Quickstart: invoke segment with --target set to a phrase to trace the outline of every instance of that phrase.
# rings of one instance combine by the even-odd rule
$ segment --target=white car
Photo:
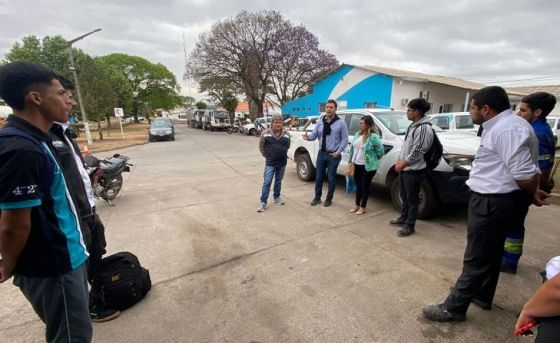
[[[429,115],[432,124],[436,125],[444,131],[457,132],[462,132],[467,133],[474,134],[478,133],[479,125],[473,123],[472,119],[469,112],[457,112],[453,113],[447,113],[433,114]]]
[[[555,141],[555,147],[559,147],[558,135],[560,130],[560,116],[550,116],[550,115],[546,117],[547,121],[547,123],[551,126]]]
[[[434,127],[443,146],[444,154],[439,166],[433,171],[428,172],[427,176],[421,187],[419,218],[425,218],[434,214],[441,203],[466,202],[469,196],[469,192],[465,182],[468,178],[474,156],[480,144],[480,138],[470,133],[452,132],[446,132]],[[359,128],[360,119],[367,115],[372,117],[376,125],[381,130],[381,137],[385,150],[385,154],[380,161],[380,166],[372,182],[377,185],[391,189],[392,201],[398,209],[402,206],[400,196],[400,186],[394,166],[401,149],[406,131],[410,123],[405,112],[382,109],[357,109],[337,112],[338,116],[346,122],[349,130],[349,143]],[[287,156],[295,162],[298,176],[301,180],[310,181],[315,178],[315,169],[317,153],[319,149],[318,140],[312,141],[306,141],[301,138],[306,129],[302,132],[292,132],[292,142]],[[347,169],[349,144],[342,154],[342,159],[337,171],[338,175],[345,175]]]
[[[249,135],[256,135],[260,133],[263,129],[266,129],[270,127],[272,123],[272,117],[262,117],[255,119],[254,123],[247,124],[242,127],[243,131],[244,134]]]

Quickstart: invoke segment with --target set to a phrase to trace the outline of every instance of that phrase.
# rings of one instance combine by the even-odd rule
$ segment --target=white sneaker
[[[281,197],[276,198],[274,199],[274,203],[277,205],[284,205],[285,203]]]
[[[261,202],[257,210],[257,212],[264,212],[266,205],[266,203],[263,203]]]

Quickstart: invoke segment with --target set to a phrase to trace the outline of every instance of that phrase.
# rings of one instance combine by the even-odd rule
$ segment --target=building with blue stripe
[[[396,110],[405,110],[410,99],[422,97],[432,104],[432,113],[468,111],[470,96],[476,91],[487,86],[481,84],[450,77],[425,74],[388,68],[372,66],[359,66],[347,64],[343,64],[316,82],[311,93],[288,102],[282,108],[282,113],[302,117],[316,115],[324,111],[324,105],[328,99],[335,99],[338,103],[340,109],[375,108],[392,108]],[[518,104],[523,93],[509,92],[513,105]]]

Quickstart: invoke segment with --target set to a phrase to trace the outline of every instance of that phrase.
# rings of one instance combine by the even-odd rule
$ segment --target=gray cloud
[[[329,0],[319,1],[269,0],[265,1],[217,0],[164,0],[156,2],[143,0],[122,0],[109,3],[98,1],[81,2],[65,0],[32,0],[28,1],[0,0],[0,20],[3,24],[0,40],[0,57],[4,56],[14,42],[31,33],[38,36],[62,34],[68,40],[99,27],[102,31],[76,44],[80,48],[93,55],[103,55],[113,52],[121,52],[144,57],[154,62],[160,62],[173,71],[183,86],[182,80],[184,60],[182,35],[185,35],[187,52],[191,51],[201,33],[210,29],[214,22],[236,15],[240,10],[277,10],[295,24],[303,24],[319,38],[322,47],[335,54],[340,61],[345,63],[377,65],[458,77],[481,82],[533,78],[560,74],[560,46],[557,42],[560,35],[560,25],[556,25],[560,12],[560,3],[546,0],[524,1],[489,0],[423,1],[353,0],[349,1]],[[559,77],[521,83],[560,83]]]

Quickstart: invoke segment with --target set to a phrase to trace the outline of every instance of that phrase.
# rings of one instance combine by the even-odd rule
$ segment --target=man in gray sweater
[[[396,234],[401,237],[409,236],[415,232],[415,223],[418,215],[420,187],[424,179],[424,175],[426,167],[424,155],[430,148],[433,142],[433,131],[430,121],[426,114],[430,109],[430,104],[424,99],[418,98],[410,101],[408,105],[407,114],[408,119],[412,121],[406,133],[404,142],[395,166],[396,172],[400,174],[400,196],[402,200],[402,210],[399,218],[390,221],[391,225],[401,226],[401,230]]]

